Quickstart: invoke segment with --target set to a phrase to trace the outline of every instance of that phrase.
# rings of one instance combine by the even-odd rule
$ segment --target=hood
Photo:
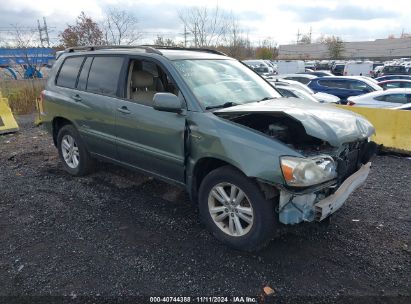
[[[325,103],[338,103],[340,100],[340,98],[334,95],[326,93],[320,92],[316,92],[318,93],[313,94],[316,99]]]
[[[313,103],[304,101],[296,98],[280,98],[259,102],[255,102],[231,107],[218,110],[214,112],[217,115],[256,113],[283,113],[301,122],[307,134],[327,142],[331,145],[337,147],[344,143],[360,140],[370,137],[375,132],[374,128],[370,122],[362,116],[353,112],[340,109],[331,105]]]

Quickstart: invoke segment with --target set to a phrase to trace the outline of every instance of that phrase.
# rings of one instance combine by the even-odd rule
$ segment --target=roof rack
[[[154,48],[150,46],[138,46],[118,45],[95,45],[93,46],[84,46],[72,47],[65,49],[65,53],[66,52],[85,51],[92,51],[106,49],[142,49],[146,51],[148,53],[153,53],[157,54],[162,55],[162,53]]]
[[[205,52],[219,55],[226,56],[228,56],[226,54],[217,50],[206,48],[197,48],[172,46],[151,45],[150,45],[143,45],[143,47],[150,47],[156,49],[176,50],[183,50],[192,51]]]
[[[140,49],[144,50],[148,53],[153,53],[163,55],[159,50],[163,49],[166,50],[185,50],[190,51],[205,52],[224,56],[228,56],[224,53],[213,49],[203,48],[195,48],[177,47],[171,46],[149,45],[141,45],[137,46],[125,45],[93,45],[91,46],[80,46],[67,48],[62,52],[69,53],[79,51],[93,51],[107,49]]]

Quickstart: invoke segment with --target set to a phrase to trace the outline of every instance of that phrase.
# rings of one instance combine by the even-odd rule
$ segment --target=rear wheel
[[[57,146],[60,158],[66,171],[71,174],[77,176],[81,176],[90,173],[94,167],[94,162],[86,148],[84,143],[74,126],[70,125],[65,125],[59,130],[57,138]]]
[[[256,183],[237,170],[229,166],[224,166],[213,171],[206,176],[201,185],[199,193],[199,207],[201,218],[208,228],[217,239],[234,248],[247,251],[254,251],[264,247],[273,236],[277,225],[276,216],[273,203],[266,199]]]

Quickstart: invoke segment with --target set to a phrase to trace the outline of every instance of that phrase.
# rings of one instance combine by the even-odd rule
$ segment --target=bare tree
[[[218,6],[211,10],[206,7],[192,7],[179,12],[179,17],[187,31],[190,32],[194,39],[193,44],[196,47],[207,47],[219,45],[226,33],[227,27],[227,21],[225,12],[221,10],[220,10]]]
[[[311,44],[312,41],[311,36],[310,34],[303,34],[301,38],[298,42],[300,44]]]
[[[171,47],[180,46],[184,46],[183,43],[179,42],[177,42],[174,40],[170,38],[164,38],[164,37],[160,35],[159,34],[153,44],[157,46],[164,46]]]
[[[138,29],[138,20],[135,15],[127,11],[114,8],[111,8],[106,11],[104,20],[102,24],[103,29],[104,33],[104,38],[107,44],[112,45],[130,45],[135,43],[142,38],[142,34]]]
[[[37,78],[41,77],[40,68],[43,63],[41,58],[44,56],[43,49],[39,48],[39,41],[36,30],[25,28],[17,24],[11,25],[12,29],[7,33],[13,43],[7,43],[6,46],[12,49],[12,60],[11,65],[16,73],[18,78]]]
[[[226,19],[226,23],[225,25],[226,29],[224,35],[223,41],[223,45],[219,45],[218,48],[230,56],[239,59],[244,59],[249,58],[253,56],[253,50],[251,46],[251,42],[245,34],[243,29],[242,29],[238,20],[234,15],[230,14]]]

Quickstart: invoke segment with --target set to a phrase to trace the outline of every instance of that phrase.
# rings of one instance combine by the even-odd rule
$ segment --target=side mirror
[[[171,93],[156,93],[153,98],[153,108],[159,111],[171,112],[176,113],[181,113],[182,109],[181,102],[177,96]]]

